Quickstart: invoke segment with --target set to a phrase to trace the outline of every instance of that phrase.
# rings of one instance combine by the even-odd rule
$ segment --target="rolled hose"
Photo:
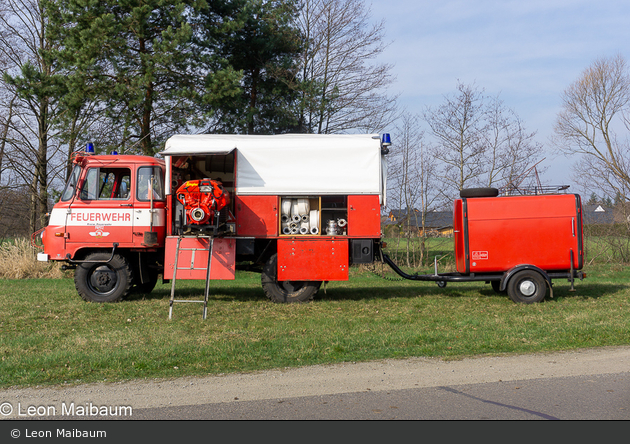
[[[310,228],[310,233],[315,235],[320,233],[319,232],[319,214],[318,210],[310,210],[309,216]]]

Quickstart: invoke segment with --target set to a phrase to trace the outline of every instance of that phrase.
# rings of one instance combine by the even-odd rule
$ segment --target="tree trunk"
[[[252,73],[252,84],[250,94],[250,98],[248,118],[248,124],[247,122],[248,130],[248,134],[254,134],[255,128],[254,121],[254,117],[256,109],[257,103],[258,86],[258,82],[260,74],[260,70],[254,70]]]
[[[4,156],[6,144],[6,140],[12,117],[13,108],[15,97],[11,101],[9,105],[8,114],[4,127],[2,130],[2,136],[0,140],[0,185],[1,183],[2,168],[2,164]]]
[[[35,224],[36,226],[33,232],[40,228],[46,224],[46,215],[48,212],[48,189],[47,191],[48,176],[47,172],[48,160],[47,154],[48,150],[48,100],[44,99],[40,103],[39,134],[39,146],[37,155],[36,174],[34,182],[36,185],[34,189],[38,197],[38,215]]]

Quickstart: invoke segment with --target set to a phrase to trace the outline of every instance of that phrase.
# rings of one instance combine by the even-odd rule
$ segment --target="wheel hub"
[[[521,282],[519,288],[521,293],[526,296],[531,296],[535,293],[536,289],[536,288],[535,284],[531,281],[528,280]]]
[[[117,281],[116,276],[114,271],[105,266],[95,269],[90,279],[90,283],[93,290],[98,293],[107,293],[111,291],[116,287]]]
[[[96,278],[96,281],[99,286],[104,286],[108,285],[111,281],[111,280],[110,276],[106,273],[99,272]]]

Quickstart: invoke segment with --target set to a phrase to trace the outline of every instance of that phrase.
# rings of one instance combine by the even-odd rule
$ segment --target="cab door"
[[[136,246],[145,247],[152,247],[163,246],[166,230],[166,209],[164,179],[165,172],[159,165],[144,165],[136,168],[136,180],[135,195],[133,209],[133,241]]]
[[[122,246],[132,242],[133,215],[133,202],[131,190],[131,169],[127,167],[104,167],[96,166],[85,169],[76,197],[68,209],[66,218],[68,250],[74,250],[86,245],[98,247],[110,247],[114,242]]]

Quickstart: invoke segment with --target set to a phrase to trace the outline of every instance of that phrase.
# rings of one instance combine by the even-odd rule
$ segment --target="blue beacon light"
[[[382,145],[385,146],[390,146],[391,144],[391,138],[389,133],[384,133],[382,136]]]
[[[389,147],[391,144],[391,138],[389,133],[385,133],[382,135],[381,144],[381,155],[385,155],[389,154]]]
[[[93,143],[87,143],[86,147],[86,151],[84,151],[88,154],[94,154],[94,147]]]

